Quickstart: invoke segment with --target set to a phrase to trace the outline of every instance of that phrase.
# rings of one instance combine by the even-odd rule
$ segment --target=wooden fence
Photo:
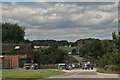
[[[41,69],[57,69],[58,67],[58,65],[56,64],[40,64],[39,67]]]

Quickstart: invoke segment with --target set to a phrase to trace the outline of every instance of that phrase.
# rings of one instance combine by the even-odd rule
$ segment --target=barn
[[[32,62],[33,63],[34,62],[34,58],[33,49],[31,44],[2,44],[2,58],[1,56],[2,60],[2,68],[12,69],[21,68],[23,67],[24,63],[31,63]]]

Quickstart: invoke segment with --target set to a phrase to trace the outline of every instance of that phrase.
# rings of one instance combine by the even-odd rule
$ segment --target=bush
[[[79,61],[75,58],[73,56],[69,56],[68,61],[70,63],[78,63]]]
[[[113,71],[120,71],[120,66],[116,65],[107,65],[103,68],[106,70]]]
[[[97,72],[102,73],[104,73],[105,70],[100,68],[97,68]]]

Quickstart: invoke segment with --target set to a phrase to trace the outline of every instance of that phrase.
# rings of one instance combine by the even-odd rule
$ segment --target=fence
[[[41,69],[57,69],[58,67],[58,65],[56,64],[40,64],[39,67]]]

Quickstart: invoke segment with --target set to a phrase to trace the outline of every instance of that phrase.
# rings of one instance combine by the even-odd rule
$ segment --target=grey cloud
[[[15,8],[10,7],[13,6],[10,4],[3,3],[3,10],[2,15],[4,23],[5,22],[14,22],[26,27],[26,38],[31,39],[46,39],[50,38],[59,39],[66,39],[74,41],[72,40],[74,39],[88,37],[97,37],[106,38],[111,35],[112,29],[117,30],[117,22],[114,22],[117,17],[117,9],[116,11],[117,6],[114,6],[114,3],[100,3],[102,4],[94,3],[96,4],[90,3],[48,3],[20,3],[14,4]],[[107,30],[109,30],[107,34],[106,33]],[[98,33],[99,31],[99,35]],[[36,4],[38,5],[35,5]],[[114,9],[116,10],[113,10]],[[104,35],[105,34],[107,35]],[[101,36],[102,35],[104,36]]]

